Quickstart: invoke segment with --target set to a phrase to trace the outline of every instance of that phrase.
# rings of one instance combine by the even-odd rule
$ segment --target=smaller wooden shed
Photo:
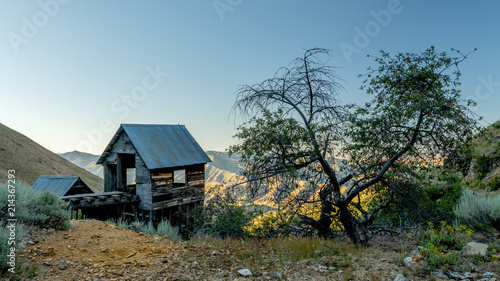
[[[80,194],[94,193],[89,187],[80,177],[66,176],[40,176],[38,180],[32,185],[32,189],[43,192],[46,191],[54,194],[60,197],[71,195]]]

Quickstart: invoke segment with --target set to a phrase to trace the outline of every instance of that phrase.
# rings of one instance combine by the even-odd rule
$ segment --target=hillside
[[[230,157],[227,153],[223,152],[211,151],[205,151],[212,161],[206,165],[206,174],[205,178],[207,183],[218,183],[233,184],[242,180],[242,178],[240,175],[241,169],[239,166],[239,157],[234,155]]]
[[[95,191],[103,191],[103,182],[101,178],[73,164],[69,161],[48,150],[22,134],[15,131],[0,123],[0,174],[5,176],[0,177],[0,182],[6,182],[7,178],[7,171],[12,169],[16,171],[16,179],[31,185],[37,180],[39,176],[45,175],[80,176],[85,183]]]
[[[472,144],[471,163],[466,179],[469,183],[473,183],[478,180],[490,190],[496,190],[500,189],[500,121],[497,121],[484,129],[484,131],[476,137]]]

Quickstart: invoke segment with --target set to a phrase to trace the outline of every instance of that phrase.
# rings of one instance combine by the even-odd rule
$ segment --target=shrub
[[[257,216],[257,212],[248,211],[246,207],[242,205],[228,192],[223,196],[217,194],[209,201],[206,204],[202,209],[198,210],[199,213],[195,216],[195,227],[198,232],[205,233],[216,237],[220,237],[224,238],[229,237],[242,237],[249,236],[249,234],[246,230],[246,225]]]
[[[472,234],[472,230],[469,229],[464,225],[455,228],[444,221],[437,226],[430,222],[428,223],[428,227],[424,235],[420,239],[419,244],[426,247],[433,252],[432,249],[436,248],[436,253],[440,251],[455,250],[460,250],[464,245],[466,241]]]
[[[182,241],[181,236],[179,233],[179,228],[177,227],[173,227],[168,220],[164,220],[160,222],[156,228],[154,226],[151,222],[146,225],[143,226],[143,230],[145,234],[162,236],[166,235],[169,240],[181,242]]]
[[[394,186],[395,195],[392,200],[392,204],[386,209],[384,209],[378,214],[376,222],[382,224],[388,223],[396,226],[420,224],[424,224],[429,221],[445,221],[452,222],[455,218],[453,211],[454,206],[459,199],[463,188],[462,176],[449,173],[448,172],[433,168],[415,171],[415,178]],[[376,207],[381,202],[387,201],[390,196],[388,195],[380,199],[375,197],[371,204]]]
[[[425,247],[426,251],[421,251],[421,253],[428,261],[431,268],[442,268],[447,269],[451,266],[459,263],[462,257],[455,252],[449,252],[452,250],[460,250],[470,238],[473,230],[467,228],[464,224],[457,227],[453,227],[444,221],[437,225],[432,224],[434,223],[429,223],[426,232],[419,240],[419,244]]]
[[[16,249],[15,253],[16,259],[16,270],[18,267],[19,259],[20,244],[22,239],[25,235],[22,224],[16,224],[14,240],[8,240],[11,236],[11,230],[5,226],[0,226],[0,273],[3,274],[7,273],[8,269],[12,267],[8,263],[10,258],[6,256],[11,254],[11,247]],[[11,242],[14,241],[15,243]]]
[[[55,195],[44,191],[43,193],[35,191],[28,185],[21,183],[17,183],[15,190],[15,218],[21,223],[33,225],[46,228],[53,228],[59,230],[69,229],[70,225],[69,226],[70,213],[65,208],[68,204]],[[5,183],[0,189],[0,216],[7,217],[8,213],[8,191],[7,186]]]
[[[499,178],[496,174],[490,181],[488,184],[489,190],[491,191],[495,191],[499,189],[500,189],[500,176]]]
[[[304,236],[308,233],[299,228],[294,228],[293,225],[299,224],[299,218],[296,216],[292,217],[284,210],[273,210],[275,211],[261,212],[255,212],[256,217],[245,226],[245,230],[252,236],[259,238],[263,238],[267,239],[274,238],[281,238],[291,236]]]
[[[24,219],[30,223],[42,227],[49,228],[53,228],[57,230],[64,230],[70,228],[69,220],[70,216],[69,212],[65,208],[68,204],[54,194],[47,192],[42,193],[37,193],[35,197],[28,203],[27,207],[30,212],[30,216]]]
[[[455,215],[467,224],[480,231],[486,232],[490,232],[493,227],[500,235],[500,196],[499,194],[488,196],[474,192],[468,189],[464,190],[460,199],[454,210]]]

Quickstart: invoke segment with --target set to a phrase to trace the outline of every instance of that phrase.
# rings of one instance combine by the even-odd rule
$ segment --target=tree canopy
[[[470,139],[476,130],[476,119],[469,109],[473,102],[460,100],[460,71],[458,66],[469,55],[456,51],[457,56],[451,57],[445,52],[439,53],[432,47],[420,53],[402,53],[394,56],[382,51],[380,57],[375,57],[376,68],[369,68],[361,88],[374,97],[372,101],[364,105],[346,105],[341,103],[339,93],[343,90],[340,79],[333,72],[334,68],[328,65],[329,50],[318,48],[307,50],[303,57],[295,59],[289,67],[280,68],[274,77],[252,86],[246,85],[238,90],[234,109],[250,117],[249,121],[238,128],[236,137],[243,142],[230,148],[230,153],[241,153],[250,194],[264,185],[275,186],[277,194],[288,194],[287,207],[291,214],[300,216],[302,223],[317,230],[320,235],[327,237],[332,235],[332,226],[336,225],[344,229],[353,243],[367,243],[371,236],[370,225],[378,211],[386,206],[411,174],[412,169],[424,165],[435,165],[440,163]],[[363,203],[360,195],[367,192],[374,194],[385,194],[387,200],[376,206]],[[319,208],[311,213],[301,212],[309,204]]]

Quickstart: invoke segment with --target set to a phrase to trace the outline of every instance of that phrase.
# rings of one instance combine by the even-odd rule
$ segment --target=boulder
[[[466,244],[463,249],[463,254],[467,256],[479,255],[486,256],[488,245],[480,243],[474,242],[470,242]]]
[[[404,259],[404,264],[408,267],[418,269],[425,269],[429,267],[427,260],[420,254],[422,250],[423,251],[427,250],[426,248],[419,246],[419,247],[410,253],[409,256]]]

